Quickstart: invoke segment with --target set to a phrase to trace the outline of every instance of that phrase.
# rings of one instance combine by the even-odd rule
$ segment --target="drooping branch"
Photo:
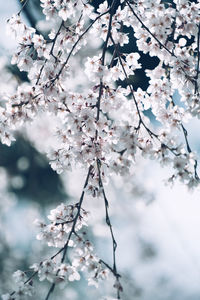
[[[63,248],[60,249],[56,254],[51,257],[51,260],[55,258],[56,256],[62,252],[63,252],[61,260],[61,263],[63,263],[65,259],[69,245],[70,240],[72,235],[75,233],[75,229],[78,218],[79,218],[82,205],[84,198],[85,192],[85,188],[87,187],[91,172],[93,167],[91,165],[88,170],[88,174],[87,174],[83,189],[80,199],[77,206],[77,212],[73,222],[72,227],[69,233],[68,238]],[[48,300],[50,296],[53,292],[55,288],[55,282],[53,282],[51,286],[45,299],[46,300]],[[59,269],[57,272],[58,275],[59,271]]]
[[[170,55],[177,58],[177,56],[164,45],[151,31],[144,23],[141,19],[135,12],[133,8],[130,3],[130,1],[126,0],[124,0],[132,12],[133,14],[140,23],[145,30],[157,41],[160,47],[165,49]]]
[[[82,39],[86,34],[92,27],[96,21],[100,19],[101,17],[110,12],[110,9],[96,17],[91,23],[85,30],[78,38],[77,40],[72,47],[65,61],[62,65],[62,66],[54,79],[52,79],[50,85],[51,85],[57,80],[58,80],[63,70],[67,64],[76,47]]]
[[[120,293],[122,290],[121,284],[119,283],[119,279],[120,275],[117,273],[116,260],[116,252],[117,244],[114,235],[109,215],[108,208],[109,204],[105,193],[101,176],[101,163],[98,157],[96,159],[98,173],[99,185],[100,192],[102,193],[104,199],[106,218],[106,222],[109,227],[110,232],[112,241],[113,255],[113,265],[112,272],[116,278],[116,280],[118,283],[117,287],[116,285],[117,291],[117,298],[120,299]],[[112,20],[114,12],[115,5],[117,1],[113,0],[109,11],[110,11],[109,21],[108,26],[106,39],[103,48],[101,58],[101,65],[104,66],[105,64],[105,57],[108,46],[109,39],[111,38],[112,22]],[[100,79],[99,90],[99,95],[97,101],[97,105],[96,103],[97,109],[96,122],[100,121],[99,120],[100,114],[100,109],[101,99],[103,92],[103,78]],[[96,130],[95,140],[97,141],[98,135],[98,130]]]
[[[196,72],[195,83],[195,87],[194,94],[197,94],[198,92],[198,81],[199,73],[200,69],[199,71],[200,63],[200,23],[198,27],[197,40],[197,63]]]
[[[175,151],[177,150],[176,148],[172,148],[167,145],[164,143],[160,141],[159,136],[155,133],[148,127],[147,126],[144,121],[141,114],[137,101],[135,97],[134,90],[132,84],[128,83],[129,89],[130,87],[131,94],[133,98],[136,108],[138,114],[139,120],[138,126],[135,128],[137,132],[139,130],[141,125],[143,126],[150,136],[151,138],[153,137],[157,139],[161,144],[162,145],[170,151],[176,156],[177,156],[180,154]],[[127,83],[128,81],[128,75],[124,67],[121,57],[121,53],[120,53],[116,44],[114,40],[111,35],[111,39],[118,55],[119,61],[126,79]]]

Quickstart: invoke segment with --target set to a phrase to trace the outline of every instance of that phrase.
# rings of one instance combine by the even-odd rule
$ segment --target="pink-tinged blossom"
[[[14,132],[26,123],[34,121],[37,116],[47,113],[58,121],[52,133],[57,141],[49,150],[47,154],[51,167],[59,174],[65,171],[72,171],[75,166],[88,171],[79,202],[70,205],[62,204],[51,210],[48,216],[49,222],[36,220],[35,224],[39,231],[36,239],[44,241],[49,247],[60,248],[54,256],[32,266],[33,271],[37,272],[40,281],[46,280],[61,286],[80,279],[80,271],[87,274],[88,284],[98,287],[99,281],[104,280],[112,273],[115,279],[114,287],[119,295],[123,290],[115,267],[109,267],[98,258],[90,241],[84,236],[83,231],[88,225],[88,213],[83,207],[84,198],[90,196],[103,199],[106,210],[106,222],[110,230],[115,253],[115,244],[108,212],[108,202],[104,186],[114,174],[127,178],[139,156],[155,160],[162,166],[169,166],[172,174],[167,182],[174,183],[177,179],[192,189],[200,184],[197,172],[197,159],[189,144],[187,131],[183,125],[192,117],[200,118],[199,89],[200,84],[199,67],[199,47],[198,42],[200,17],[199,12],[199,3],[175,0],[175,7],[159,0],[153,1],[121,1],[121,5],[116,10],[108,5],[108,0],[101,3],[95,12],[91,5],[82,1],[54,0],[41,0],[41,6],[46,19],[54,21],[55,27],[51,29],[48,40],[42,35],[37,34],[34,28],[29,27],[22,22],[19,13],[9,19],[10,32],[16,37],[19,44],[18,48],[12,59],[12,64],[16,64],[20,70],[28,73],[29,83],[19,84],[13,95],[7,95],[5,105],[0,107],[0,141],[9,146],[14,139]],[[156,68],[144,71],[149,78],[149,85],[146,91],[135,87],[134,75],[142,66],[141,54],[148,54],[152,57],[156,56],[159,62]],[[26,273],[18,271],[13,274],[18,286],[12,297],[8,294],[3,295],[3,300],[24,299],[32,294],[32,287],[26,279]],[[125,50],[132,34],[135,38],[138,51],[129,53]],[[95,46],[90,47],[95,35],[102,44],[102,49],[95,50]],[[66,252],[70,249],[72,253],[72,263],[66,263]],[[175,92],[180,94],[181,106],[174,96]],[[132,28],[128,35],[124,30],[124,26]],[[152,119],[157,121],[158,127],[153,124]],[[151,118],[146,114],[151,111]]]

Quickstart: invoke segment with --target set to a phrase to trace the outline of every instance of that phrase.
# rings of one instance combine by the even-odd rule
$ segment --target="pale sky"
[[[4,2],[5,1],[0,1],[0,50],[2,53],[2,48],[10,53],[13,53],[9,50],[11,49],[15,49],[16,45],[15,41],[6,34],[6,29],[7,21],[13,14],[17,13],[19,9],[19,5],[18,5],[16,0],[11,0]]]

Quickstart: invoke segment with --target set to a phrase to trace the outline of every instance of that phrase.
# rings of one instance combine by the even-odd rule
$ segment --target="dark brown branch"
[[[18,104],[12,104],[13,109],[15,107],[23,107],[21,106],[26,105],[30,102],[28,101],[23,102],[25,101],[23,101]]]
[[[104,190],[103,183],[101,177],[101,164],[100,160],[96,157],[97,163],[98,174],[99,180],[99,188],[102,192],[104,200],[106,216],[106,222],[109,227],[110,232],[112,241],[113,255],[113,268],[109,267],[108,265],[104,263],[112,272],[116,278],[116,281],[119,281],[119,276],[121,276],[117,273],[116,262],[116,252],[117,244],[114,236],[112,227],[108,211],[108,206],[109,206],[107,198]],[[108,47],[108,43],[109,39],[111,36],[112,24],[112,20],[114,13],[114,8],[117,0],[113,0],[110,9],[110,15],[109,19],[108,28],[106,39],[104,44],[101,59],[101,65],[104,66],[105,64],[105,55]],[[97,106],[97,110],[96,121],[98,122],[100,114],[100,109],[101,99],[103,92],[103,87],[104,87],[103,83],[103,79],[101,77],[99,87],[99,93],[96,105]],[[118,288],[117,291],[117,298],[120,299],[120,292]],[[98,130],[96,130],[95,140],[97,141],[98,135]]]
[[[56,34],[53,40],[53,43],[49,54],[53,56],[55,59],[55,61],[57,61],[57,57],[53,54],[53,52],[57,38],[60,33],[61,30],[64,23],[64,21],[62,21]]]
[[[48,300],[51,294],[51,292],[52,294],[55,288],[55,283],[52,283],[52,284],[45,299],[46,300]]]
[[[110,38],[112,26],[112,20],[114,12],[114,7],[116,0],[113,0],[112,4],[109,10],[110,12],[109,22],[108,26],[108,30],[105,43],[104,44],[104,45],[101,58],[101,63],[103,67],[105,63],[105,56],[108,45],[109,38]],[[101,78],[100,82],[99,93],[98,99],[96,104],[97,108],[97,112],[96,121],[100,120],[99,119],[100,111],[100,103],[102,95],[103,89],[103,82]],[[98,133],[96,130],[96,138],[97,140],[97,135]]]
[[[190,152],[191,154],[192,150],[189,143],[188,138],[188,133],[182,122],[180,122],[181,129],[182,129],[186,145],[186,147],[189,154]],[[198,163],[196,159],[195,160],[194,169],[194,173],[195,179],[199,181],[200,179],[198,175],[197,170]],[[174,107],[175,105],[175,104],[173,100],[173,98],[171,102]]]
[[[194,94],[197,94],[198,92],[198,78],[199,74],[200,58],[200,25],[199,23],[198,29],[197,44],[197,66],[195,80],[195,89]]]
[[[116,255],[117,243],[115,239],[113,231],[112,226],[109,215],[108,209],[109,205],[105,192],[101,176],[101,172],[100,167],[101,169],[101,163],[99,159],[97,159],[97,165],[99,181],[99,187],[101,190],[103,195],[105,207],[106,217],[106,222],[109,228],[112,240],[113,258],[113,268],[108,267],[112,272],[116,278],[117,282],[118,281],[120,276],[117,271],[116,262]],[[118,288],[117,291],[117,298],[120,299],[120,292]],[[106,265],[105,262],[104,264]]]
[[[161,48],[163,48],[172,56],[178,59],[178,57],[173,53],[175,52],[171,51],[157,38],[149,29],[138,16],[135,12],[130,3],[128,0],[125,0],[126,3],[129,7],[133,14],[141,24],[144,29],[157,41]],[[189,76],[183,66],[181,69],[185,75],[185,76],[193,85],[197,84],[195,78]],[[185,66],[186,67],[188,67],[188,63],[182,60],[181,61]]]
[[[67,58],[63,64],[60,70],[54,79],[51,80],[51,85],[58,79],[64,68],[67,64],[73,52],[80,41],[84,36],[90,29],[96,21],[102,17],[104,15],[108,13],[109,13],[110,10],[107,11],[101,14],[97,17],[95,19],[86,29],[79,37],[77,41],[74,44],[67,57]]]
[[[26,105],[30,103],[29,99],[28,101],[23,101],[19,103],[12,104],[13,109],[15,107],[23,107],[21,106]],[[38,94],[31,98],[31,100],[33,100],[37,98],[37,97],[41,95],[41,93]]]
[[[85,188],[87,187],[88,183],[92,168],[94,167],[90,166],[88,170],[88,173],[86,178],[81,196],[79,202],[77,206],[77,212],[75,217],[73,223],[72,227],[68,236],[67,242],[65,243],[64,247],[59,250],[56,254],[51,257],[51,260],[55,258],[56,256],[62,252],[63,252],[62,258],[61,259],[61,263],[63,263],[65,259],[68,247],[72,234],[75,233],[75,227],[78,219],[80,215],[81,208],[83,201],[85,193]],[[52,283],[52,284],[45,299],[46,300],[48,300],[50,296],[53,292],[55,287],[55,283]],[[57,274],[59,271],[58,269],[58,271]]]
[[[186,129],[185,128],[182,123],[180,124],[183,131],[183,132],[185,139],[186,145],[188,153],[191,153],[192,151],[189,144],[188,139],[188,133]]]
[[[121,275],[115,272],[115,271],[109,264],[108,266],[108,262],[107,264],[104,260],[100,259],[99,262],[99,263],[103,264],[112,272],[114,276],[119,278],[120,276],[121,278]]]
[[[109,69],[112,68],[112,67],[114,63],[114,61],[117,56],[119,49],[118,49],[120,46],[119,42],[114,49],[114,52],[110,63],[108,67]],[[124,31],[123,30],[123,23],[121,22],[120,32]]]
[[[176,57],[177,59],[177,56],[172,52],[162,43],[160,41],[149,29],[138,16],[135,12],[131,5],[130,4],[128,0],[125,0],[126,3],[129,7],[133,14],[141,24],[144,29],[157,41],[160,47],[165,49],[170,55]]]
[[[37,275],[38,271],[35,271],[24,283],[24,285],[28,283],[30,283],[30,282],[35,275]],[[15,291],[11,293],[10,296],[14,295],[15,293]]]
[[[176,156],[177,156],[181,155],[175,151],[177,150],[176,148],[172,148],[160,141],[159,136],[156,134],[150,129],[147,126],[144,122],[141,115],[137,101],[134,94],[134,90],[132,84],[128,83],[128,85],[130,89],[133,99],[135,104],[139,119],[139,121],[138,126],[134,129],[137,131],[139,130],[141,125],[143,125],[143,126],[146,130],[152,139],[152,137],[153,137],[157,139],[160,142],[161,146],[167,149],[171,152]],[[111,39],[113,43],[113,44],[117,50],[119,61],[122,68],[124,74],[126,78],[127,83],[128,81],[128,75],[124,67],[123,63],[121,59],[121,55],[118,50],[117,47],[117,46],[112,36],[111,35]],[[127,149],[122,150],[125,152],[126,150]]]
[[[64,23],[64,21],[62,21],[58,29],[54,38],[52,42],[52,46],[51,47],[50,52],[49,54],[53,56],[55,60],[56,61],[57,61],[57,57],[53,54],[53,52],[57,38],[60,33],[62,27]],[[44,62],[44,63],[41,68],[39,74],[38,79],[37,77],[36,85],[38,85],[40,79],[43,71],[44,67],[48,60],[46,58]]]
[[[28,2],[30,0],[25,0],[20,10],[17,14],[20,15],[22,11]]]
[[[182,123],[180,123],[180,125],[182,129],[184,136],[185,140],[188,153],[191,153],[192,152],[191,148],[189,144],[188,137],[188,133],[186,129]],[[196,159],[195,158],[194,171],[195,179],[199,181],[200,180],[197,172],[197,168],[198,164]]]

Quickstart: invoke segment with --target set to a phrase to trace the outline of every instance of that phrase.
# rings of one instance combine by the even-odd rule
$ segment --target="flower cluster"
[[[62,287],[65,283],[66,285],[68,281],[80,280],[80,276],[75,267],[65,264],[66,263],[59,264],[52,260],[45,260],[39,264],[35,264],[31,266],[31,270],[32,269],[36,272],[38,272],[38,276],[40,281],[47,280],[51,282],[54,282]]]
[[[61,204],[55,209],[51,210],[50,214],[48,217],[51,222],[50,226],[38,220],[35,221],[36,226],[40,228],[40,233],[36,236],[39,240],[43,239],[47,242],[49,246],[59,247],[60,249],[56,254],[49,259],[42,261],[42,262],[34,264],[30,267],[34,272],[29,279],[24,272],[18,270],[13,274],[17,287],[13,293],[3,295],[2,300],[22,300],[32,296],[34,292],[32,278],[37,274],[40,281],[46,280],[63,288],[70,282],[80,280],[80,275],[79,273],[84,271],[87,275],[89,285],[93,285],[98,287],[98,282],[107,278],[110,273],[110,267],[96,256],[94,253],[93,247],[91,243],[86,237],[86,232],[84,231],[79,232],[86,223],[88,216],[88,212],[81,208],[79,212],[78,205],[68,205]],[[74,251],[73,252],[71,262],[65,263],[64,260],[68,247],[72,247]],[[59,257],[61,254],[63,255],[61,261]]]
[[[49,217],[51,224],[46,224],[37,220],[40,231],[38,239],[46,241],[49,246],[59,247],[64,253],[60,265],[50,259],[34,267],[41,280],[46,279],[54,283],[79,279],[78,266],[81,271],[87,270],[93,274],[88,283],[94,285],[98,278],[105,278],[107,274],[102,265],[92,252],[88,242],[82,239],[78,233],[87,222],[87,212],[81,207],[85,194],[103,198],[106,210],[106,222],[110,229],[113,245],[113,266],[110,270],[116,278],[116,284],[119,300],[121,288],[115,262],[116,245],[108,213],[108,201],[105,194],[104,185],[113,173],[127,176],[137,157],[142,156],[156,160],[162,165],[170,165],[173,172],[168,182],[172,182],[177,178],[190,188],[196,187],[199,183],[196,156],[189,145],[188,136],[184,123],[194,116],[200,117],[199,95],[200,27],[199,2],[191,2],[187,0],[175,0],[169,3],[159,0],[143,0],[137,1],[123,0],[119,1],[113,0],[109,6],[107,1],[102,2],[96,11],[90,4],[80,0],[41,0],[41,6],[46,19],[51,19],[55,25],[47,39],[22,22],[19,14],[9,20],[10,30],[16,36],[19,46],[17,53],[13,56],[12,63],[17,65],[21,71],[28,72],[29,83],[20,85],[15,94],[9,97],[5,107],[0,109],[0,137],[2,142],[9,145],[14,138],[11,133],[24,123],[33,120],[39,114],[46,112],[57,119],[59,125],[55,130],[58,142],[47,154],[51,165],[59,174],[66,170],[72,170],[76,164],[89,172],[78,204],[66,206],[62,204],[52,211]],[[73,61],[82,55],[82,49],[90,49],[89,39],[95,35],[103,44],[102,49],[97,49],[96,53],[82,59],[81,65],[87,84],[81,91],[76,84],[74,89],[69,83],[76,73]],[[133,77],[142,66],[141,53],[159,57],[159,64],[152,70],[146,70],[146,74],[149,78],[149,86],[146,91],[135,88]],[[64,263],[67,248],[71,246],[78,257],[70,264]],[[126,46],[134,36],[139,52],[126,52]],[[156,119],[160,125],[156,129],[151,119]],[[181,106],[174,95],[178,92],[181,98]],[[127,27],[133,29],[127,34]]]
[[[8,144],[14,139],[9,130],[17,128],[26,121],[34,119],[38,112],[46,111],[57,116],[60,121],[60,125],[56,132],[58,139],[59,148],[50,150],[48,154],[52,168],[60,173],[64,170],[71,170],[77,163],[84,168],[92,165],[95,169],[96,159],[100,160],[102,167],[107,174],[114,172],[122,175],[128,172],[129,168],[134,161],[136,152],[151,158],[160,160],[162,164],[171,163],[174,168],[177,155],[183,160],[189,155],[193,156],[191,149],[188,154],[181,140],[179,132],[183,129],[183,123],[192,115],[198,115],[198,103],[197,99],[198,87],[198,79],[196,69],[197,48],[193,42],[189,47],[183,40],[198,35],[198,6],[185,1],[189,4],[175,7],[158,2],[151,2],[141,1],[137,4],[132,4],[128,1],[124,1],[112,15],[112,22],[109,23],[110,9],[106,1],[100,5],[98,11],[94,12],[93,7],[80,1],[72,2],[58,1],[54,2],[42,1],[43,11],[47,17],[58,16],[63,18],[56,32],[54,28],[49,35],[50,40],[45,40],[43,36],[37,34],[34,29],[23,24],[19,15],[12,17],[9,21],[11,29],[15,34],[19,42],[19,50],[14,56],[12,62],[17,64],[20,70],[27,71],[32,84],[19,86],[17,93],[10,98],[7,104],[7,109],[2,108],[2,128],[1,141]],[[101,54],[92,57],[88,57],[85,63],[85,73],[91,82],[89,92],[79,93],[71,90],[67,83],[73,71],[73,64],[69,65],[73,55],[86,44],[89,30],[93,33],[99,32],[99,36],[108,47],[114,45],[115,52],[110,62],[105,61],[105,51]],[[148,90],[144,93],[140,88],[134,92],[134,85],[127,84],[127,88],[116,87],[116,80],[128,80],[129,75],[133,75],[136,69],[141,68],[140,57],[139,53],[118,53],[118,48],[129,42],[129,36],[123,32],[122,23],[126,26],[134,28],[134,35],[137,39],[137,45],[140,51],[155,55],[161,60],[156,69],[145,71],[150,78]],[[194,168],[178,170],[172,176],[183,180],[183,176],[176,176],[184,173],[184,183],[191,187],[197,184],[198,178],[195,167],[197,162],[192,162]],[[155,132],[144,112],[150,109],[162,126],[160,132]],[[176,104],[173,95],[177,88],[185,105],[181,107]],[[82,17],[75,25],[67,25],[67,19],[75,19],[80,12]],[[89,189],[94,196],[99,188],[97,179],[95,186]],[[93,22],[87,27],[89,18]],[[188,141],[185,133],[186,145]],[[189,20],[193,16],[194,21]]]
[[[60,248],[64,246],[68,239],[70,231],[78,232],[83,226],[87,226],[88,212],[81,208],[79,213],[79,208],[78,204],[74,205],[68,205],[60,204],[57,208],[52,210],[48,218],[51,222],[50,224],[46,224],[38,219],[35,220],[35,225],[40,229],[40,233],[36,236],[38,240],[43,240],[50,246],[58,247]],[[73,240],[69,240],[68,245],[72,247],[74,244]]]
[[[28,279],[27,275],[23,272],[19,270],[18,269],[13,275],[16,285],[17,286],[15,291],[11,294],[8,294],[2,295],[2,299],[5,300],[23,300],[27,299],[27,297],[33,296],[33,290],[32,281]]]

